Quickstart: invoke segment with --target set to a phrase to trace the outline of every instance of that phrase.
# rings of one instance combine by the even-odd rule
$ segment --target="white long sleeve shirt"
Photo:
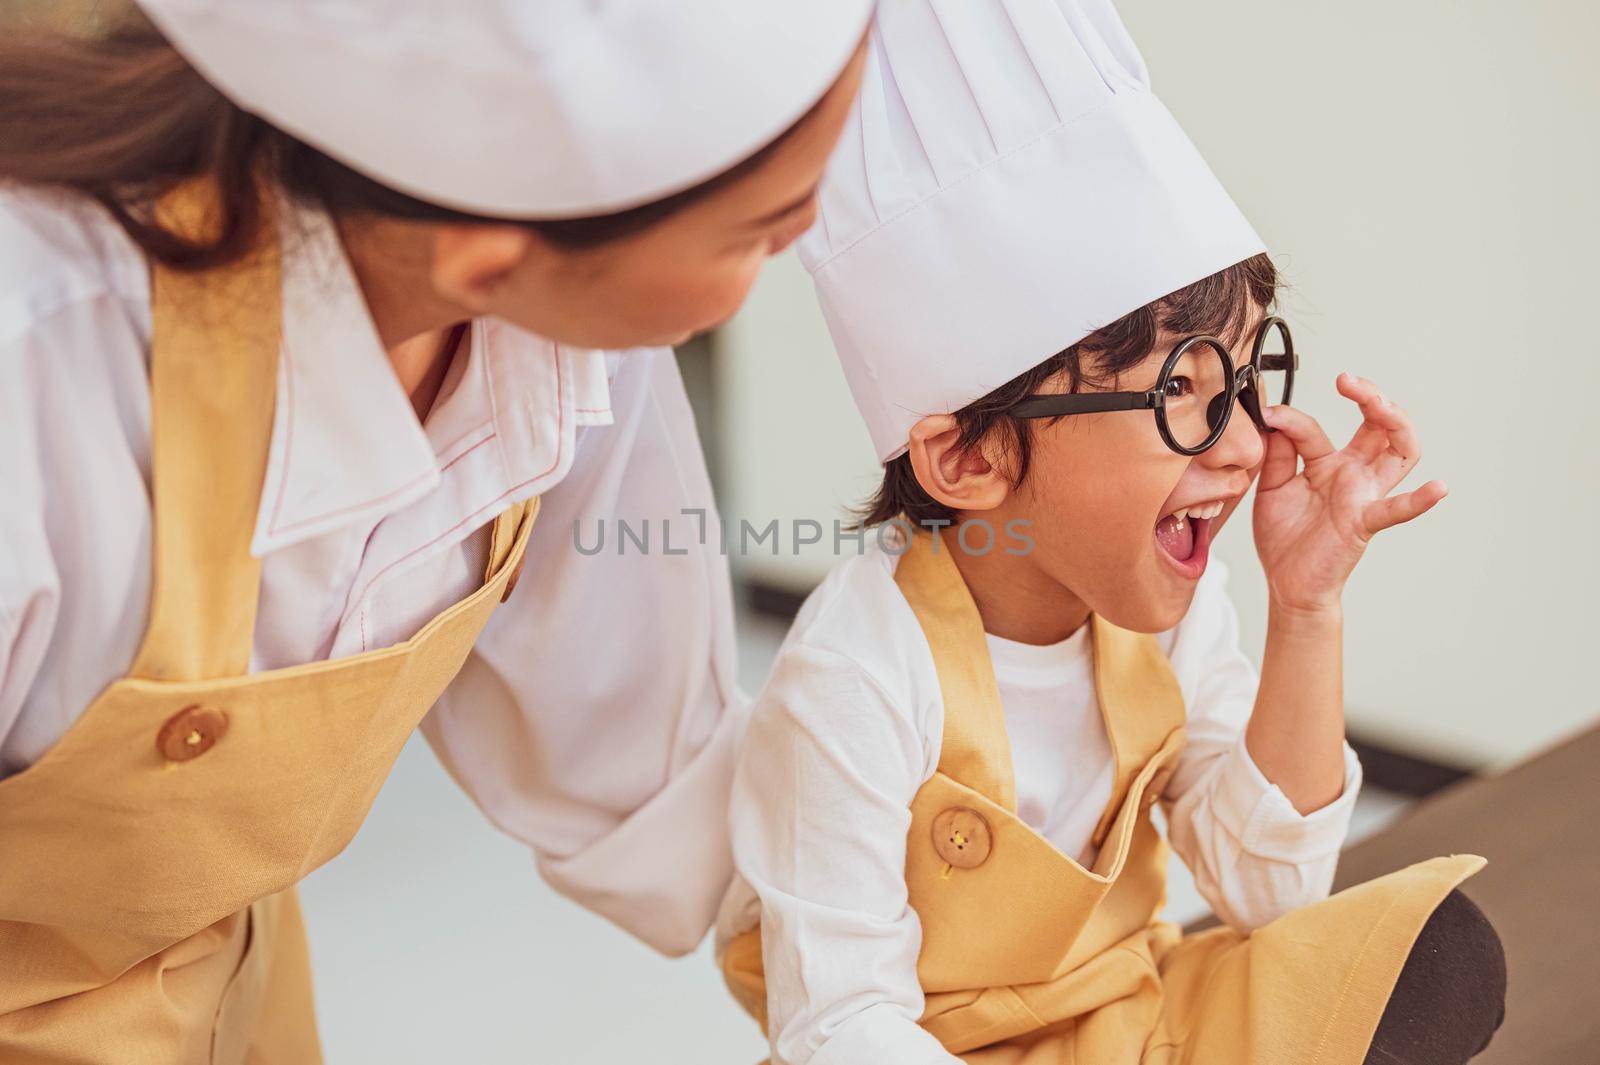
[[[806,603],[753,713],[736,774],[730,814],[737,873],[719,919],[720,944],[760,922],[768,988],[769,1029],[775,1065],[832,1065],[878,1061],[904,1065],[950,1065],[956,1060],[916,1023],[925,1005],[916,974],[921,930],[903,879],[911,800],[939,763],[944,713],[934,663],[919,624],[893,581],[896,556],[872,548],[838,566]],[[1181,625],[1159,637],[1187,702],[1187,744],[1162,798],[1171,843],[1220,917],[1245,930],[1327,896],[1360,782],[1360,766],[1347,744],[1344,793],[1334,803],[1303,817],[1253,763],[1242,740],[1257,688],[1256,672],[1238,648],[1237,620],[1219,563],[1213,560]],[[1057,646],[1030,646],[989,637],[1013,757],[1019,816],[1066,854],[1089,866],[1096,855],[1091,833],[1111,794],[1113,758],[1095,694],[1086,626]]]
[[[284,213],[284,329],[275,425],[253,550],[264,561],[252,669],[273,669],[348,655],[401,641],[480,583],[487,556],[486,522],[511,502],[542,494],[542,509],[517,591],[494,614],[462,671],[422,725],[440,760],[494,823],[529,846],[551,884],[667,953],[690,950],[706,931],[731,874],[724,815],[742,709],[734,687],[731,594],[702,454],[670,351],[573,351],[495,320],[479,320],[424,425],[394,375],[328,217],[295,208]],[[127,670],[147,623],[151,570],[148,263],[98,206],[38,190],[0,191],[0,777],[26,769],[57,741],[104,687]],[[652,551],[617,551],[617,518],[656,528]],[[673,553],[661,551],[660,526],[673,520]]]

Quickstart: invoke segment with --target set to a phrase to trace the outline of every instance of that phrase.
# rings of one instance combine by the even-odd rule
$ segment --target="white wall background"
[[[1351,724],[1367,736],[1463,765],[1499,765],[1519,758],[1600,716],[1589,667],[1598,581],[1600,345],[1593,325],[1600,249],[1600,72],[1600,4],[1571,1],[1420,0],[1331,4],[1254,0],[1193,4],[1124,0],[1120,7],[1152,70],[1155,85],[1261,232],[1293,286],[1286,305],[1306,367],[1295,398],[1342,439],[1356,422],[1331,386],[1344,368],[1373,378],[1416,416],[1426,444],[1422,475],[1446,478],[1452,496],[1420,525],[1386,535],[1369,555],[1348,591],[1348,698]],[[740,442],[726,459],[728,515],[829,521],[872,487],[875,468],[801,269],[790,257],[769,269],[747,309],[721,336],[722,439]],[[1243,520],[1222,539],[1251,651],[1264,634],[1264,594]],[[801,555],[746,557],[744,573],[804,589],[832,562],[831,541]]]

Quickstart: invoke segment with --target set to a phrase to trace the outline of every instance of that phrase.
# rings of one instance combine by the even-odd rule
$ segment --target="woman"
[[[735,713],[728,578],[713,545],[648,556],[585,555],[571,548],[571,523],[586,517],[664,518],[711,507],[708,483],[668,345],[733,313],[761,262],[809,225],[817,182],[859,79],[866,1],[818,6],[767,2],[536,6],[485,0],[448,14],[427,2],[243,5],[214,0],[147,0],[150,19],[96,43],[12,37],[0,49],[0,570],[0,1002],[0,1060],[39,1062],[306,1062],[319,1058],[294,883],[347,844],[418,722],[449,770],[495,823],[533,848],[550,883],[665,952],[688,951],[704,933],[730,872],[723,823]]]

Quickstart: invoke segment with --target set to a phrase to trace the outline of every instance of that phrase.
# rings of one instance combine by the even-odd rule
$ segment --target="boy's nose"
[[[1237,399],[1234,408],[1223,433],[1215,445],[1200,456],[1202,462],[1210,468],[1228,468],[1251,469],[1260,464],[1264,457],[1265,447],[1263,436],[1253,420]]]

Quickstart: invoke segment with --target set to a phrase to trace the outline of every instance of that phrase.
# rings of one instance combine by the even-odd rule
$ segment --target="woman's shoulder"
[[[100,300],[114,303],[123,322],[140,323],[147,320],[148,282],[145,258],[102,206],[78,194],[32,187],[0,187],[0,343],[12,342],[48,325],[59,313]]]
[[[7,595],[27,593],[40,579],[56,579],[53,559],[75,557],[84,541],[84,515],[95,517],[88,527],[118,528],[118,535],[132,536],[149,511],[146,486],[149,440],[147,360],[149,325],[144,259],[103,208],[75,194],[0,186],[0,481],[9,493],[0,515],[0,536],[9,546],[17,580],[0,582]],[[0,601],[0,612],[19,607]]]

